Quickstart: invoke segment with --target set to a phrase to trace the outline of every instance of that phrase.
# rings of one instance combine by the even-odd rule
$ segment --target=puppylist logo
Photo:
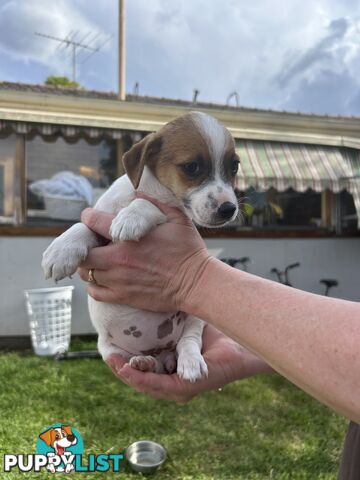
[[[65,424],[55,424],[42,431],[37,440],[36,449],[36,454],[4,454],[4,472],[11,472],[15,470],[22,472],[39,472],[45,470],[51,473],[94,472],[119,472],[121,462],[123,459],[123,454],[88,454],[86,459],[84,453],[84,444],[81,436],[77,429]]]

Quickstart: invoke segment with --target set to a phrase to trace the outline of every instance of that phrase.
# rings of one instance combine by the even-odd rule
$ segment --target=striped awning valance
[[[66,138],[72,138],[81,135],[93,140],[104,138],[104,137],[111,138],[115,140],[120,139],[126,134],[132,136],[134,141],[139,141],[142,137],[141,132],[128,132],[130,131],[103,128],[80,126],[76,126],[56,124],[46,124],[27,122],[0,120],[0,132],[2,131],[9,130],[15,133],[25,135],[33,133],[37,133],[43,136],[61,135]]]
[[[290,188],[302,192],[311,189],[318,192],[328,190],[336,192],[347,189],[353,196],[360,226],[360,151],[355,149],[299,144],[292,144],[276,142],[250,141],[236,141],[236,149],[241,161],[237,178],[237,187],[241,190],[253,187],[259,190],[266,190],[272,187],[279,191],[283,191]]]
[[[317,191],[322,191],[328,189],[334,192],[338,192],[344,189],[351,190],[354,179],[360,178],[360,151],[335,147],[331,147],[312,145],[290,144],[275,142],[247,141],[237,141],[236,148],[240,158],[240,165],[237,182],[239,189],[243,190],[251,186],[258,189],[265,190],[271,187],[281,191],[291,188],[301,192],[311,189]]]

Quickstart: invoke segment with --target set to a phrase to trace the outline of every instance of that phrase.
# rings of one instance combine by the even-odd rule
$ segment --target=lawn
[[[84,359],[56,363],[52,359],[36,357],[29,352],[19,353],[4,353],[0,355],[1,392],[0,399],[0,437],[1,459],[4,453],[35,453],[36,438],[46,426],[59,422],[67,423],[79,430],[84,440],[85,453],[117,453],[134,441],[140,439],[152,439],[163,444],[168,452],[168,461],[152,478],[162,480],[223,480],[240,479],[253,480],[274,479],[279,480],[296,479],[335,479],[346,425],[345,420],[317,403],[288,382],[276,376],[263,376],[232,384],[219,391],[209,392],[183,406],[146,397],[121,384],[99,359]],[[76,477],[83,479],[117,478],[134,479],[140,477],[123,468],[121,473],[76,473]],[[2,473],[0,477],[6,480],[53,478],[46,473]]]

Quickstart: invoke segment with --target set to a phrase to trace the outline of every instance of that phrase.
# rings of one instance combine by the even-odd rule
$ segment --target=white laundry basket
[[[65,196],[45,194],[44,196],[45,206],[49,218],[56,219],[73,221],[80,220],[81,212],[90,205],[83,199],[74,198],[70,198]]]
[[[54,355],[59,352],[63,352],[68,350],[70,342],[71,334],[72,293],[74,288],[73,286],[60,287],[25,290],[26,307],[29,319],[31,337],[33,348],[36,354],[41,356],[50,355]]]

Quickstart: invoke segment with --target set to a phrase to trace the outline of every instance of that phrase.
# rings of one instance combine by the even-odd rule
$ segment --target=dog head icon
[[[63,455],[67,448],[77,443],[77,439],[73,433],[70,426],[61,425],[63,426],[48,429],[39,436],[48,446],[52,447],[57,455]]]

